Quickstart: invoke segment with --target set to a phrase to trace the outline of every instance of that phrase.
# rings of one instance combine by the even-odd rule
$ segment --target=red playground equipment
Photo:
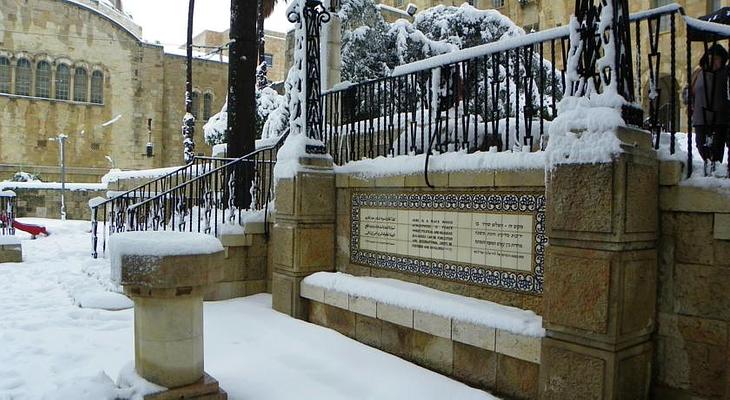
[[[38,225],[32,224],[28,224],[22,223],[16,220],[13,220],[12,223],[13,228],[24,231],[28,233],[35,239],[37,235],[41,234],[48,237],[49,233],[47,231],[46,227]],[[0,215],[0,220],[3,224],[7,223],[7,215]]]

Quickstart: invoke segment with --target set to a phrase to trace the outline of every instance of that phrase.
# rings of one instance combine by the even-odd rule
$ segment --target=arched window
[[[36,75],[35,96],[45,98],[49,98],[50,96],[51,84],[50,86],[51,76],[51,67],[49,63],[45,61],[41,61],[37,64],[36,71]]]
[[[191,96],[192,109],[192,113],[196,120],[198,119],[199,111],[199,93],[194,91]]]
[[[16,67],[15,94],[29,96],[31,92],[32,73],[31,64],[29,60],[25,59],[18,59]]]
[[[102,104],[103,102],[103,87],[104,79],[103,74],[100,70],[96,70],[92,73],[91,82],[91,103]]]
[[[56,75],[56,83],[55,98],[62,100],[68,100],[70,93],[70,70],[68,66],[64,64],[60,64],[57,68]]]
[[[204,121],[206,121],[211,117],[212,105],[213,97],[211,93],[205,93],[203,97],[203,117]]]
[[[84,102],[88,102],[87,91],[88,83],[87,72],[84,68],[80,67],[76,67],[74,74],[74,90],[73,97],[74,101]]]
[[[0,93],[10,93],[11,89],[11,71],[10,60],[6,57],[0,57]]]

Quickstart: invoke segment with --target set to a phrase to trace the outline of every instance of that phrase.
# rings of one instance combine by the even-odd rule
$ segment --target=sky
[[[123,5],[126,12],[132,15],[135,22],[143,27],[143,37],[147,40],[169,46],[178,46],[184,44],[186,40],[188,1],[184,0],[124,0]],[[230,0],[198,0],[195,5],[193,29],[195,35],[206,29],[220,31],[227,29],[230,24]],[[282,32],[289,30],[292,25],[286,21],[285,12],[287,6],[283,0],[279,0],[272,16],[266,20],[265,25],[266,29]]]

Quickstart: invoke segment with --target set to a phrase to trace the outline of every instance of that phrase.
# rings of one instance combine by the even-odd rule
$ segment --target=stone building
[[[185,59],[180,51],[168,52],[161,45],[144,42],[140,28],[123,10],[119,1],[113,4],[106,0],[36,0],[29,2],[18,0],[0,0],[0,161],[0,178],[6,178],[19,170],[40,173],[44,181],[57,179],[59,156],[58,145],[48,140],[60,133],[67,133],[66,160],[70,181],[96,181],[112,166],[127,169],[151,168],[182,164],[182,139],[180,129],[184,111]],[[223,105],[227,88],[227,64],[219,60],[198,58],[194,62],[194,112],[197,116],[196,152],[211,154],[202,137],[202,124]],[[146,146],[149,141],[154,147],[153,156],[146,156]]]
[[[286,56],[286,34],[280,32],[265,30],[265,59],[269,68],[268,73],[268,78],[273,82],[279,82],[285,80],[288,67]],[[200,50],[209,55],[214,54],[228,55],[228,50],[225,46],[229,39],[229,30],[225,30],[220,32],[209,30],[205,30],[193,38],[193,44],[197,46],[201,46]]]

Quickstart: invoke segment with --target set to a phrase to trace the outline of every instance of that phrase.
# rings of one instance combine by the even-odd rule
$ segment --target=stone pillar
[[[541,399],[648,399],[651,376],[652,345],[649,339],[655,326],[657,263],[658,165],[648,132],[619,127],[617,133],[624,151],[612,163],[558,165],[548,173],[546,194],[549,244],[546,259],[544,291],[545,313],[543,322],[548,334],[542,344],[542,360],[540,382]]]
[[[115,236],[112,240],[112,278],[123,286],[125,294],[134,300],[135,368],[140,376],[149,381],[170,389],[162,393],[145,396],[146,400],[175,398],[196,399],[226,399],[225,392],[219,389],[217,381],[204,373],[203,328],[203,290],[205,286],[220,279],[220,271],[217,266],[223,258],[222,246],[220,251],[186,255],[143,254],[141,250],[131,250],[136,254],[123,254],[114,248],[134,248],[120,243],[131,238],[138,244],[146,241],[157,242],[164,240],[158,232],[126,232]],[[179,242],[180,235],[192,235],[190,245],[180,244],[182,248],[195,247],[195,241],[218,240],[211,236],[193,233],[163,232]]]
[[[322,87],[324,89],[330,89],[335,85],[341,82],[341,21],[338,15],[333,13],[331,20],[322,28],[328,30],[328,34],[326,37],[327,65],[322,67],[326,70],[326,74],[323,74],[324,81]]]
[[[300,284],[303,278],[313,273],[321,271],[334,271],[335,227],[336,201],[335,190],[335,176],[330,159],[318,158],[303,158],[299,159],[300,168],[294,178],[279,179],[276,185],[276,216],[272,240],[269,245],[272,246],[273,261],[272,292],[274,309],[281,312],[295,317],[305,319],[307,314],[304,305],[304,301],[300,296]]]

